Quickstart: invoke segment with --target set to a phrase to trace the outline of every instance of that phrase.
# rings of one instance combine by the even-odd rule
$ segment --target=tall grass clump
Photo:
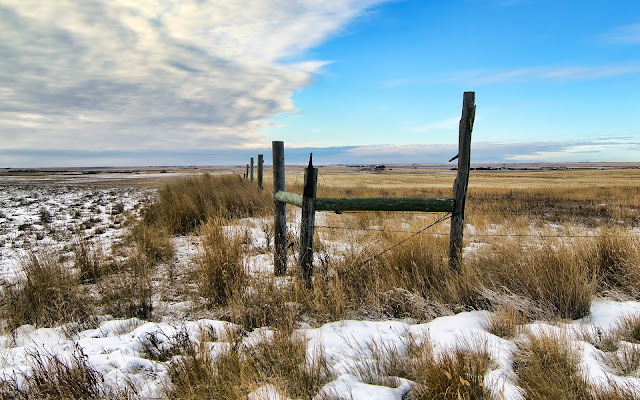
[[[524,396],[526,400],[573,399],[578,400],[593,399],[589,384],[579,367],[580,359],[577,350],[571,346],[571,342],[561,335],[544,332],[527,332],[517,343],[519,350],[514,361],[514,368],[518,378],[517,382],[524,391]]]
[[[168,374],[171,382],[165,393],[169,399],[229,399],[246,399],[248,394],[260,387],[269,384],[275,386],[282,394],[291,398],[302,399],[312,398],[323,384],[330,380],[331,374],[324,358],[320,353],[313,361],[307,360],[306,344],[304,339],[284,331],[275,331],[272,337],[262,338],[258,343],[244,344],[237,333],[218,355],[213,355],[207,343],[201,343],[192,347],[184,356],[175,358],[169,365]]]
[[[225,231],[223,222],[219,217],[204,224],[198,231],[201,242],[201,251],[197,258],[197,282],[200,294],[213,304],[226,305],[231,297],[237,293],[241,293],[247,285],[248,277],[244,269],[244,256],[241,238],[229,231]]]
[[[80,275],[80,281],[83,283],[94,283],[107,272],[107,262],[102,248],[97,245],[92,245],[87,238],[76,238],[72,243],[74,267],[76,268]]]
[[[159,190],[157,201],[144,212],[143,220],[147,225],[166,227],[171,234],[185,234],[192,231],[211,217],[222,217],[228,219],[270,215],[272,201],[267,191],[261,191],[253,184],[237,175],[215,176],[208,174],[188,177],[172,181]]]
[[[79,276],[69,268],[58,261],[53,255],[47,254],[39,255],[31,254],[22,260],[20,265],[21,275],[15,282],[3,281],[0,308],[2,316],[11,330],[25,324],[48,327],[65,322],[76,322],[87,318],[93,312],[93,303],[85,288],[80,283]]]
[[[144,220],[137,223],[130,232],[130,236],[134,243],[138,245],[144,253],[154,261],[170,261],[173,257],[175,253],[175,248],[171,236],[167,227],[151,224]]]
[[[87,357],[78,346],[69,357],[61,357],[57,355],[45,354],[32,350],[27,353],[27,361],[31,372],[24,374],[21,378],[5,379],[0,384],[0,397],[4,399],[59,399],[80,400],[89,399],[112,398],[103,387],[103,377],[88,364]]]
[[[155,270],[153,263],[139,248],[133,248],[127,258],[118,266],[117,273],[111,274],[100,280],[98,287],[102,311],[117,318],[137,318],[143,320],[149,320],[152,316],[153,307],[152,296],[152,283]]]
[[[428,341],[418,345],[413,339],[409,344],[405,356],[406,363],[395,363],[403,370],[407,371],[400,376],[406,377],[416,383],[406,396],[407,400],[425,400],[429,399],[456,400],[460,399],[469,400],[491,400],[490,392],[484,387],[484,377],[491,366],[491,359],[486,348],[481,344],[468,348],[457,347],[449,351],[435,354],[431,345]]]
[[[558,243],[522,243],[515,241],[509,241],[485,249],[472,260],[470,260],[482,286],[497,293],[520,296],[530,300],[538,309],[546,311],[546,317],[576,319],[583,317],[588,314],[592,299],[596,291],[596,275],[590,265],[591,258],[589,253],[584,251],[583,247]]]
[[[605,228],[600,231],[598,236],[594,240],[592,249],[593,255],[593,266],[598,278],[598,291],[603,292],[616,292],[636,298],[640,295],[640,242],[637,238],[630,236],[627,230],[610,228]]]

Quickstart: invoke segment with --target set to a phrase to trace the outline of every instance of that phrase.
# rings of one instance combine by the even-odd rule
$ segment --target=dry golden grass
[[[0,310],[7,327],[11,331],[22,325],[27,324],[50,327],[66,322],[81,321],[89,317],[94,311],[94,304],[86,289],[81,283],[78,275],[61,263],[51,254],[43,254],[38,256],[31,254],[26,258],[22,260],[21,269],[23,276],[14,282],[3,281],[0,303]]]
[[[583,400],[593,398],[589,385],[579,368],[579,357],[576,349],[572,348],[569,341],[561,335],[556,335],[549,333],[529,332],[517,342],[519,351],[514,362],[519,385],[524,391],[524,397],[528,400],[570,399]]]
[[[270,337],[264,337],[258,343],[247,345],[242,343],[242,337],[235,333],[230,334],[231,343],[227,343],[219,355],[213,357],[206,342],[190,348],[184,356],[176,359],[170,364],[168,372],[171,384],[166,391],[168,399],[246,399],[248,394],[262,386],[269,384],[274,386],[284,395],[294,399],[308,399],[313,397],[321,386],[330,380],[331,374],[322,355],[318,354],[313,360],[307,360],[306,345],[304,339],[285,331],[278,330]]]
[[[270,195],[265,191],[261,191],[254,185],[237,175],[214,176],[207,174],[184,178],[169,182],[163,186],[158,193],[158,200],[147,209],[143,219],[147,225],[163,227],[173,234],[183,234],[188,233],[210,218],[219,217],[230,219],[257,216],[269,215]]]
[[[197,231],[201,241],[201,252],[198,256],[196,262],[197,267],[195,279],[198,284],[200,294],[213,304],[226,305],[231,297],[237,293],[242,294],[248,282],[248,278],[244,270],[243,252],[241,238],[236,235],[224,232],[223,220],[218,218],[210,220]]]

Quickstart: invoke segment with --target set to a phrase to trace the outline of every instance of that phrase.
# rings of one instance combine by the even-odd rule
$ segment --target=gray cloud
[[[304,51],[328,38],[370,7],[385,0],[344,0],[327,2],[315,0],[234,0],[230,1],[158,0],[143,2],[88,0],[0,0],[0,141],[5,154],[21,154],[40,149],[64,151],[158,151],[212,148],[244,148],[265,145],[258,128],[265,126],[264,121],[280,113],[296,111],[291,98],[293,91],[310,84],[313,76],[325,63],[320,61],[286,63],[281,60],[303,56]]]

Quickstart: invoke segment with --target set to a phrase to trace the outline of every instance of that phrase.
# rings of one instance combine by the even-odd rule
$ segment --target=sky
[[[146,165],[242,165],[261,153],[270,164],[271,140],[284,140],[287,163],[303,163],[311,151],[317,164],[390,163],[446,163],[456,152],[463,91],[475,91],[477,111],[472,140],[472,163],[615,161],[640,161],[640,3],[636,0],[447,0],[142,0],[0,0],[0,167],[40,167]]]

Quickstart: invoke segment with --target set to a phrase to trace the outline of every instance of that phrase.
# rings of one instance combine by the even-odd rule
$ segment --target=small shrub
[[[44,207],[39,210],[39,217],[40,221],[42,224],[46,224],[51,223],[53,219],[52,215],[49,210],[48,210]]]
[[[125,208],[125,206],[123,202],[118,202],[112,206],[111,213],[112,215],[116,215],[121,214],[124,212]]]

